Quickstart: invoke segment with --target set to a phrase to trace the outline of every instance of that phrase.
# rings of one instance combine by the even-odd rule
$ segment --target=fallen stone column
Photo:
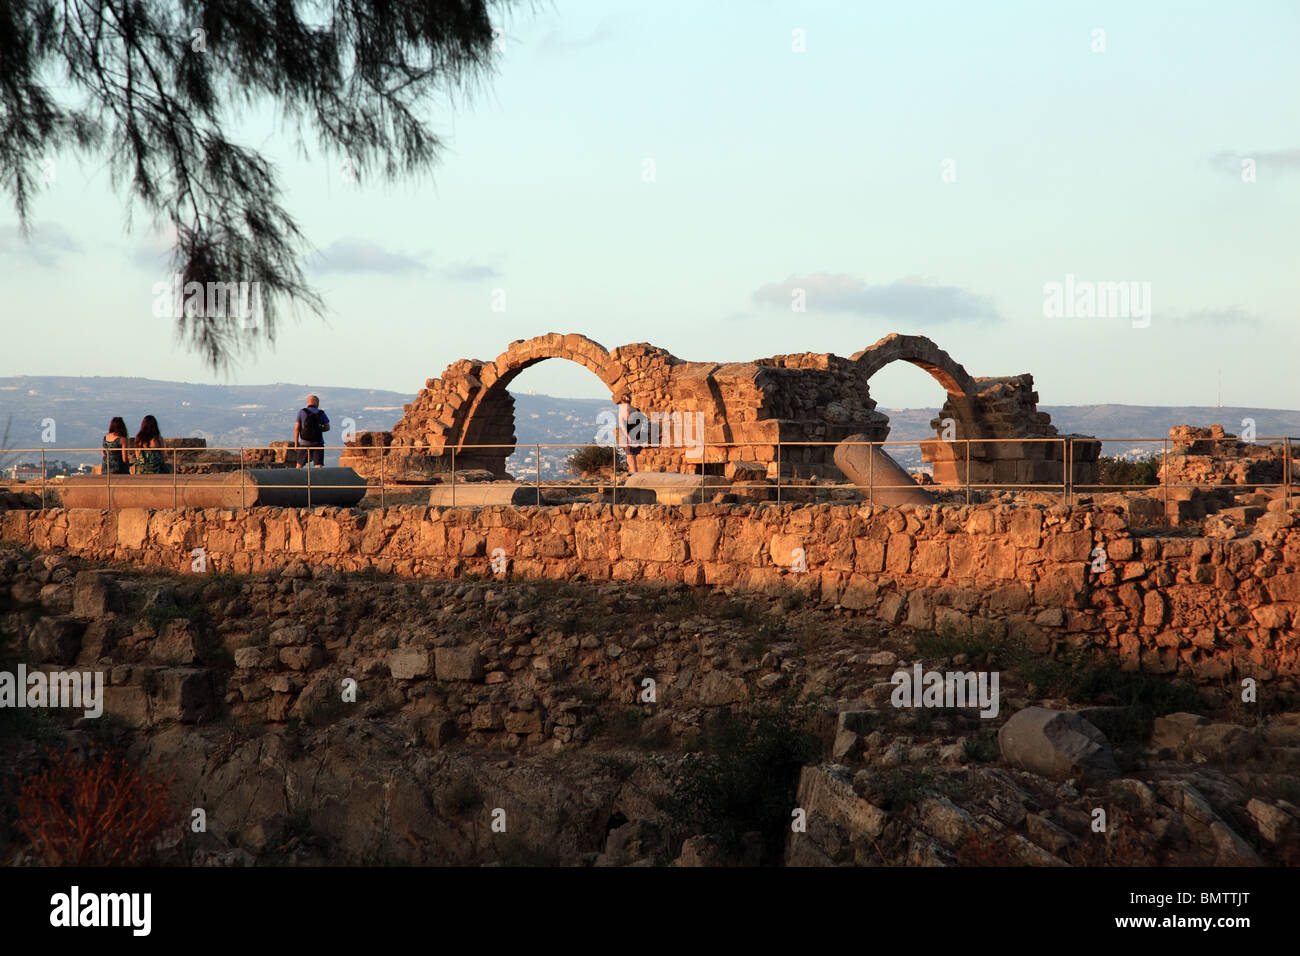
[[[628,476],[623,488],[618,490],[621,497],[625,489],[654,492],[656,503],[663,505],[697,504],[710,500],[714,494],[727,492],[731,486],[731,482],[722,477],[663,472],[638,472]]]
[[[915,480],[880,447],[866,444],[868,440],[864,434],[854,434],[835,447],[834,463],[849,480],[864,490],[871,485],[873,503],[889,506],[908,504],[933,504],[933,496],[916,484]]]
[[[333,506],[352,507],[366,495],[366,483],[353,469],[333,467],[304,469],[247,469],[241,474],[237,472],[202,475],[153,474],[69,477],[57,486],[64,508],[145,508],[154,510],[175,508],[218,508],[231,509],[258,506],[303,507]]]
[[[436,507],[528,506],[545,503],[544,497],[540,502],[537,486],[511,482],[477,482],[433,486],[430,491],[429,506]]]

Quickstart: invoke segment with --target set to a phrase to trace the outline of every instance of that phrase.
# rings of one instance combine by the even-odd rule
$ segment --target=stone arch
[[[895,333],[884,337],[873,345],[854,354],[850,359],[858,363],[864,378],[868,379],[885,366],[896,361],[907,362],[924,370],[943,386],[949,397],[943,409],[951,410],[958,423],[958,437],[975,439],[988,437],[988,430],[976,407],[976,398],[980,390],[975,381],[960,364],[931,340],[923,336],[905,335]]]
[[[583,366],[596,375],[612,391],[625,375],[625,367],[598,343],[582,335],[550,333],[525,340],[516,340],[493,362],[479,365],[476,384],[448,433],[455,436],[454,447],[468,465],[472,459],[483,458],[482,464],[495,471],[503,470],[505,461],[515,445],[514,401],[508,390],[510,383],[524,370],[548,359],[565,359]],[[492,449],[473,450],[475,445],[501,445],[499,453]]]
[[[704,431],[703,446],[651,441],[643,462],[649,470],[700,470],[750,458],[798,476],[826,473],[834,467],[828,447],[854,434],[867,434],[875,441],[887,439],[888,421],[870,395],[870,377],[890,362],[904,361],[923,369],[944,387],[948,397],[933,427],[939,432],[943,417],[957,420],[955,443],[938,437],[922,442],[923,458],[935,464],[935,479],[943,483],[961,480],[1026,484],[1059,481],[1064,463],[1060,444],[1039,440],[1060,438],[1046,413],[1039,412],[1031,375],[975,378],[927,337],[892,334],[847,359],[830,353],[798,353],[739,363],[686,362],[659,347],[641,341],[609,350],[583,335],[552,333],[514,342],[492,362],[466,358],[451,363],[440,378],[428,380],[390,432],[364,432],[348,443],[348,461],[369,474],[382,468],[381,458],[398,458],[390,473],[421,472],[454,455],[462,467],[503,472],[509,451],[515,447],[514,401],[507,388],[523,369],[550,358],[565,358],[590,370],[616,395],[626,390],[635,408],[662,422],[666,416],[693,414]],[[1072,479],[1086,484],[1094,474],[1098,444],[1074,443]],[[776,451],[779,442],[792,447],[786,454]],[[497,449],[471,449],[472,445],[497,445]]]

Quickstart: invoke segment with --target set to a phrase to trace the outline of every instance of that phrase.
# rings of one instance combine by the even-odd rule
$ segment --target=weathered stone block
[[[404,680],[426,676],[429,672],[429,651],[419,648],[401,648],[390,651],[388,661],[391,676],[395,679]]]
[[[444,647],[435,649],[435,674],[439,681],[480,681],[483,677],[483,666],[481,657],[477,649],[472,647]]]
[[[39,618],[36,622],[28,639],[29,652],[34,663],[64,665],[74,663],[80,650],[85,623],[73,617],[60,615]]]

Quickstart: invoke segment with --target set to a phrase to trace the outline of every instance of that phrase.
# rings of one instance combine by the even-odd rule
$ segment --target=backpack
[[[309,408],[303,408],[307,414],[300,428],[300,441],[312,444],[318,444],[323,442],[323,433],[319,413]]]

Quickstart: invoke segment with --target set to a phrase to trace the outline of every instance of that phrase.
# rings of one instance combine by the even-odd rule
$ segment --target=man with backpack
[[[294,430],[294,445],[298,450],[297,468],[301,468],[313,463],[318,467],[324,467],[324,433],[330,429],[329,419],[319,407],[318,396],[310,395],[306,406],[298,412]]]

